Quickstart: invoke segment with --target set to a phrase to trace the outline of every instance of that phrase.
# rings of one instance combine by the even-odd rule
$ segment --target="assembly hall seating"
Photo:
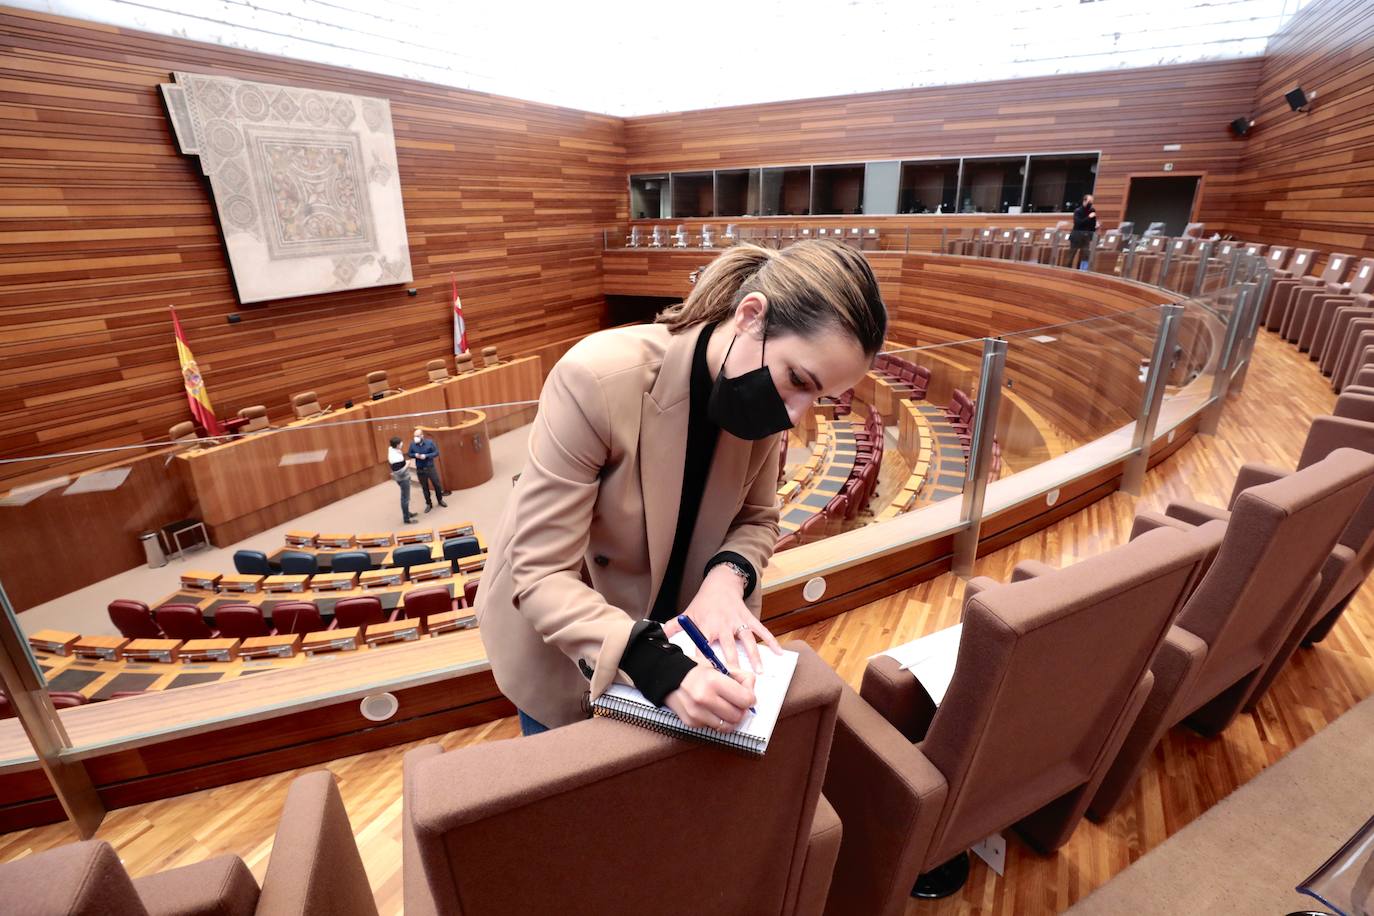
[[[7,901],[7,911],[32,916],[156,916],[160,914],[222,914],[226,916],[301,916],[318,913],[333,916],[377,916],[378,911],[350,823],[332,773],[317,771],[297,777],[290,786],[271,848],[271,855],[261,888],[244,860],[232,853],[135,879],[129,875],[109,841],[88,840],[25,856],[0,865],[0,899]]]

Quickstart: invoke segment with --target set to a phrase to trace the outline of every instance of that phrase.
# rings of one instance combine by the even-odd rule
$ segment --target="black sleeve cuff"
[[[635,624],[625,650],[622,655],[619,666],[651,703],[661,706],[668,695],[678,688],[687,675],[695,666],[695,662],[667,639],[659,622],[645,619]]]
[[[748,577],[743,595],[746,599],[751,595],[757,586],[758,578],[757,571],[751,562],[743,556],[733,551],[721,551],[711,558],[706,565],[702,576],[708,575],[712,568],[722,563],[729,562],[738,566],[746,572]]]

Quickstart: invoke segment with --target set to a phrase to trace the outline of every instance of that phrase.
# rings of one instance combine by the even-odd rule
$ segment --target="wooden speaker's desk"
[[[445,489],[453,491],[473,487],[492,479],[493,471],[487,417],[485,411],[469,409],[450,415],[447,425],[420,427],[432,439],[440,451],[438,462],[440,477]]]
[[[445,415],[449,409],[446,390],[448,381],[428,384],[366,403],[367,414],[370,419],[369,434],[375,444],[375,459],[380,462],[386,462],[390,439],[394,436],[402,439],[401,451],[405,451],[410,445],[414,429],[421,426],[448,423]]]

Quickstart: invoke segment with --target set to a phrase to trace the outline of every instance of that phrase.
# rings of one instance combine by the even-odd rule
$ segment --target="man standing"
[[[1090,255],[1089,251],[1097,225],[1096,214],[1092,194],[1083,196],[1082,204],[1073,212],[1073,228],[1070,238],[1071,260],[1080,271],[1088,269]]]
[[[410,524],[416,520],[410,509],[410,478],[405,455],[400,451],[401,437],[392,437],[389,444],[388,457],[389,468],[393,479],[398,485],[400,489],[400,500],[403,513],[403,524]]]
[[[448,507],[443,500],[444,492],[434,461],[439,454],[438,446],[418,428],[413,433],[413,441],[408,450],[408,456],[414,459],[426,504],[425,513],[431,512],[435,500],[441,507]],[[434,491],[434,499],[431,498],[431,485]]]

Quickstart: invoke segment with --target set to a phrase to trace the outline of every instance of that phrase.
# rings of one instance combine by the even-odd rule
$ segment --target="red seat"
[[[215,623],[221,637],[241,639],[260,637],[271,635],[271,630],[260,608],[253,605],[239,604],[226,606],[215,612]]]
[[[403,612],[406,619],[424,618],[434,614],[444,613],[453,609],[453,603],[446,586],[430,586],[422,588],[417,588],[405,593],[403,597]]]
[[[385,622],[396,617],[398,612],[394,612],[389,619],[382,606],[380,599],[374,596],[358,596],[339,600],[334,607],[334,618],[329,629],[341,628],[364,627]]]
[[[122,636],[132,639],[151,638],[163,638],[163,633],[147,605],[139,601],[120,599],[111,602],[108,606],[108,613],[111,621]]]
[[[218,634],[206,623],[200,609],[194,605],[182,604],[166,604],[156,610],[155,619],[167,638],[183,640],[215,638]]]
[[[808,543],[822,539],[825,535],[825,527],[827,523],[827,518],[824,513],[818,513],[805,521],[800,527],[798,534],[801,543]]]
[[[784,536],[776,542],[774,549],[774,554],[796,547],[801,542],[796,532]]]
[[[468,608],[474,608],[480,580],[466,580],[464,587],[464,592],[462,600],[463,605]]]
[[[318,609],[312,602],[300,601],[287,601],[274,606],[272,610],[272,624],[278,633],[282,635],[303,634],[325,630],[326,628]]]
[[[90,702],[89,698],[77,692],[57,691],[49,691],[49,697],[56,709],[69,708],[84,705]]]

